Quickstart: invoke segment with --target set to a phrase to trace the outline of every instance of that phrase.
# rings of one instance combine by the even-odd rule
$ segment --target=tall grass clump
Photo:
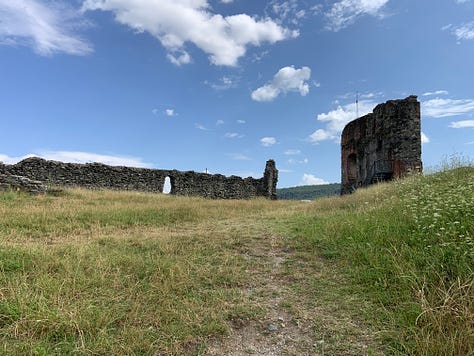
[[[369,321],[378,325],[388,353],[426,355],[465,355],[474,353],[474,166],[450,168],[425,176],[414,176],[393,183],[383,184],[360,190],[349,196],[328,199],[307,208],[305,213],[293,219],[293,233],[296,245],[300,248],[310,249],[350,277],[349,292],[364,295],[379,307],[371,310],[353,311],[363,315]]]
[[[416,299],[422,310],[416,320],[413,332],[414,346],[416,354],[450,354],[465,355],[474,353],[474,171],[472,167],[460,167],[431,175],[425,178],[405,183],[402,188],[403,196],[402,202],[406,208],[406,214],[413,223],[411,243],[421,252],[416,259],[418,273],[412,277],[416,288]]]

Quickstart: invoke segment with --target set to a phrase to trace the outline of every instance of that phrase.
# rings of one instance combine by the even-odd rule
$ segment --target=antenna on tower
[[[355,101],[356,105],[356,119],[359,118],[359,114],[358,101],[359,95],[357,90],[356,92],[356,103]]]

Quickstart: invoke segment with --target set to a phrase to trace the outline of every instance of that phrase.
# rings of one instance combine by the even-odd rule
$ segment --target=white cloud
[[[311,142],[316,142],[333,139],[336,139],[335,133],[322,129],[317,129],[316,131],[312,133],[309,137]]]
[[[233,88],[235,88],[238,84],[241,78],[238,76],[232,76],[228,75],[230,76],[224,76],[220,78],[219,78],[217,82],[210,82],[206,80],[205,83],[206,84],[212,87],[213,89],[218,90],[227,90]]]
[[[180,66],[184,64],[188,64],[192,62],[192,59],[188,52],[187,52],[183,50],[178,50],[173,53],[168,53],[167,56],[168,60],[172,63],[177,66]]]
[[[9,164],[13,164],[30,157],[39,157],[48,160],[52,160],[70,163],[92,163],[96,162],[114,166],[124,166],[133,167],[150,168],[154,166],[150,163],[144,162],[141,158],[125,156],[106,155],[86,152],[74,151],[46,151],[42,152],[33,153],[18,157],[8,157],[10,156],[0,154],[0,161]]]
[[[343,129],[347,123],[355,119],[357,115],[356,103],[351,103],[344,106],[338,106],[337,109],[325,113],[317,114],[317,120],[325,123],[324,129],[318,129],[309,136],[308,138],[310,142],[317,142],[327,140],[338,140]],[[370,113],[377,104],[371,100],[359,100],[358,105],[358,112],[360,117]]]
[[[272,137],[263,137],[260,141],[263,147],[269,147],[277,143],[276,138]]]
[[[195,123],[195,128],[203,131],[208,131],[210,130],[203,125],[198,123]]]
[[[325,14],[328,21],[327,29],[333,31],[338,31],[352,24],[360,17],[364,15],[378,16],[382,16],[381,12],[383,8],[390,0],[342,0],[333,4],[330,10]]]
[[[474,99],[447,99],[435,98],[421,103],[422,111],[422,116],[427,117],[438,118],[461,115],[464,114],[474,112]]]
[[[474,120],[461,120],[463,121],[459,121],[451,122],[449,126],[449,127],[454,128],[474,128]]]
[[[216,126],[219,126],[224,124],[225,122],[222,120],[220,119],[216,121]]]
[[[166,116],[167,116],[171,117],[176,116],[176,112],[175,114],[174,109],[166,109],[165,112]]]
[[[422,96],[426,96],[443,95],[448,95],[449,93],[448,91],[444,90],[438,90],[436,91],[430,92],[426,92],[422,94]]]
[[[426,133],[421,132],[421,142],[424,143],[429,143],[430,141],[429,137],[425,134]]]
[[[116,21],[133,29],[138,33],[147,32],[159,40],[169,53],[168,58],[174,63],[178,65],[189,63],[192,59],[185,49],[186,43],[191,43],[201,50],[208,54],[211,62],[216,65],[236,66],[239,58],[244,56],[249,46],[260,46],[264,43],[272,43],[299,36],[298,32],[282,27],[270,18],[261,19],[244,14],[225,16],[213,13],[208,0],[156,0],[152,1],[138,0],[86,0],[83,5],[83,11],[91,11],[95,10],[110,11],[114,13]]]
[[[2,162],[5,164],[14,164],[24,159],[31,157],[36,157],[39,155],[33,154],[28,154],[23,156],[13,157],[4,154],[0,154],[0,162]]]
[[[244,120],[237,120],[237,123],[240,124],[244,124],[247,122]]]
[[[80,37],[76,32],[78,28],[87,26],[86,21],[80,19],[80,14],[70,6],[59,2],[48,2],[47,5],[37,0],[0,0],[0,44],[9,45],[23,45],[32,47],[34,51],[41,55],[48,56],[58,53],[65,53],[73,55],[85,55],[93,51],[92,46],[85,40]]]
[[[156,108],[152,109],[152,111],[153,115],[157,115],[159,111],[157,108]]]
[[[453,33],[459,41],[460,40],[474,40],[474,21],[470,22],[462,25],[458,27],[454,27],[453,29]]]
[[[305,173],[302,178],[301,181],[300,185],[321,185],[328,184],[330,183],[320,178],[318,178],[311,174],[307,174]]]
[[[251,160],[251,158],[250,158],[244,154],[240,153],[231,153],[233,154],[228,154],[228,156],[235,160]]]
[[[242,138],[245,136],[238,133],[232,132],[234,133],[227,133],[223,136],[226,138],[234,139],[235,138]]]
[[[272,81],[252,92],[251,96],[253,100],[262,102],[263,101],[273,101],[278,95],[287,93],[288,92],[298,92],[303,96],[307,95],[309,91],[309,86],[306,81],[310,79],[311,73],[311,69],[305,66],[300,69],[297,69],[293,66],[286,66],[288,67],[281,68],[275,75]]]
[[[279,17],[279,21],[283,22],[284,21],[297,25],[301,19],[303,19],[306,15],[306,11],[299,8],[298,0],[294,0],[278,1],[275,0],[270,3],[272,11]]]
[[[306,164],[310,161],[306,158],[302,159],[304,160],[290,159],[288,159],[288,163],[291,164]]]
[[[285,155],[297,155],[301,154],[301,151],[297,149],[289,149],[284,152]]]
[[[465,40],[474,40],[474,21],[473,21],[457,26],[450,24],[447,25],[442,27],[441,30],[445,31],[449,30],[453,36],[455,36],[458,41]]]

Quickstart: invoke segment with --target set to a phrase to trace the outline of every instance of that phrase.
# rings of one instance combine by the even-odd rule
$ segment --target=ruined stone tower
[[[276,167],[275,161],[271,159],[266,162],[266,165],[263,178],[264,192],[262,192],[262,196],[264,196],[272,200],[276,200],[277,198],[276,190],[278,178],[278,171]]]
[[[350,193],[359,187],[367,186],[376,182],[403,176],[411,172],[422,172],[421,151],[420,104],[416,96],[410,96],[404,99],[390,100],[383,104],[377,105],[372,112],[347,124],[342,133],[341,142],[341,194]]]

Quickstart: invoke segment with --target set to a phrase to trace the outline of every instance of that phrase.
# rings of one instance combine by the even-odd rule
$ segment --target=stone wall
[[[0,191],[6,191],[10,190],[19,191],[25,191],[32,194],[44,194],[47,190],[46,186],[42,182],[29,179],[23,176],[20,176],[9,174],[0,173]]]
[[[0,164],[0,173],[26,177],[32,180],[44,182],[47,184],[64,187],[82,187],[96,189],[106,189],[129,190],[152,192],[163,192],[166,177],[170,177],[171,189],[170,194],[192,196],[202,196],[207,198],[242,199],[262,196],[272,199],[276,199],[276,188],[278,173],[273,160],[267,161],[263,178],[257,179],[250,177],[245,179],[235,176],[227,177],[219,174],[213,175],[191,171],[184,172],[175,170],[164,170],[110,166],[98,163],[84,164],[65,163],[56,161],[51,161],[35,157],[26,159],[14,165],[6,165]]]
[[[360,187],[369,185],[379,181],[403,176],[413,171],[422,172],[421,151],[420,104],[415,96],[410,96],[404,99],[390,100],[383,104],[377,105],[372,112],[347,124],[342,133],[341,142],[341,194],[349,193]]]

